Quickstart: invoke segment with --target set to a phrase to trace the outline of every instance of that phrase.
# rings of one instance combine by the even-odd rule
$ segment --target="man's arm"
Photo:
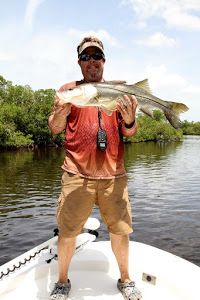
[[[50,129],[53,134],[58,134],[64,130],[66,128],[67,116],[70,112],[71,108],[71,104],[67,104],[60,106],[59,105],[59,101],[57,98],[55,101],[55,106],[54,104],[53,110],[50,116],[49,115],[48,124]]]
[[[53,134],[58,134],[65,130],[67,121],[67,117],[70,113],[71,109],[71,104],[69,103],[64,104],[61,105],[58,97],[55,97],[55,100],[53,109],[51,115],[49,116],[48,123],[50,129]],[[74,81],[75,82],[68,83],[63,85],[59,90],[61,92],[68,89],[73,88],[78,84]]]
[[[126,125],[123,121],[122,124],[121,131],[123,136],[128,137],[134,136],[137,132],[138,126],[137,122],[135,121],[132,126],[133,127],[127,127],[127,123]]]

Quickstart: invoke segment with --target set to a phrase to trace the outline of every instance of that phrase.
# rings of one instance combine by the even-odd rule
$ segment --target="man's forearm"
[[[123,121],[122,126],[122,135],[126,137],[129,137],[133,136],[137,133],[138,125],[136,121],[136,120],[130,125],[132,125],[131,127],[127,126],[126,125]]]
[[[64,107],[58,107],[54,108],[53,112],[52,113],[49,118],[48,123],[49,127],[53,134],[58,134],[63,131],[66,127],[66,118],[67,116],[70,112],[70,107],[68,106]]]

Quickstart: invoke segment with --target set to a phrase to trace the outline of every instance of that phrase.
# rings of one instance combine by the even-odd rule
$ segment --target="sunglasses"
[[[103,53],[96,53],[89,55],[91,54],[84,53],[82,54],[80,54],[79,59],[82,61],[89,61],[92,57],[93,59],[99,61],[97,60],[105,59],[105,57]]]

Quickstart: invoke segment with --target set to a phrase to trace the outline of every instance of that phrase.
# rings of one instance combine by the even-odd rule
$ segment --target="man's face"
[[[95,59],[91,57],[89,60],[85,61],[79,59],[78,62],[81,68],[82,73],[85,81],[88,82],[98,82],[102,81],[103,77],[103,73],[104,65],[105,60],[103,58],[99,60],[95,60]],[[92,55],[97,53],[101,53],[101,52],[98,48],[94,47],[88,47],[84,52],[84,54],[87,54]]]

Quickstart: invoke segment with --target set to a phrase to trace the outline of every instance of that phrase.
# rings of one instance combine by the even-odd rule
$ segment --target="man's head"
[[[102,81],[103,77],[104,61],[105,63],[104,49],[103,44],[98,38],[93,36],[88,36],[90,37],[85,37],[78,46],[77,48],[78,56],[78,62],[81,68],[82,73],[85,81],[90,82],[97,82]]]

